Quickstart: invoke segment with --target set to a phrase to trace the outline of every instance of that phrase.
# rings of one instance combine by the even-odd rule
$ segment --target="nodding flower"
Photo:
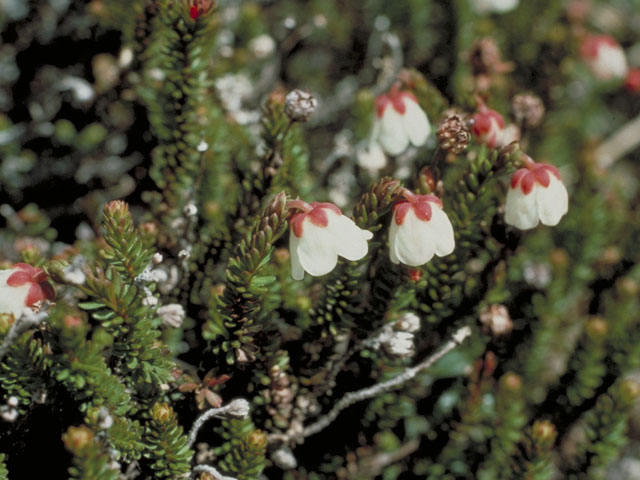
[[[333,204],[314,202],[309,204],[301,200],[293,200],[288,202],[288,208],[300,210],[292,216],[290,222],[290,250],[292,270],[292,277],[297,280],[303,279],[305,272],[313,276],[319,276],[327,274],[335,268],[339,256],[353,261],[362,259],[368,252],[368,242],[374,234],[366,230],[361,229],[349,218],[343,215],[339,208]]]
[[[453,252],[455,245],[453,228],[449,219],[442,209],[443,205],[439,198],[434,195],[417,195],[405,189],[403,193],[404,199],[395,204],[389,234],[390,259],[394,263],[401,263],[411,266],[417,266],[425,264],[435,255],[444,256]]]
[[[431,131],[431,126],[426,114],[419,105],[415,95],[407,90],[400,90],[398,83],[392,87],[390,91],[377,97],[375,102],[376,114],[373,128],[372,139],[378,142],[389,155],[397,155],[405,151],[410,144],[418,147],[424,145]]]
[[[522,230],[532,229],[537,226],[539,222],[549,226],[556,226],[568,210],[568,193],[560,178],[560,174],[555,166],[543,163],[536,163],[528,157],[525,157],[526,167],[518,170],[512,175],[510,188],[506,197],[505,216],[506,223]]]
[[[52,300],[55,298],[55,292],[52,286],[48,281],[46,273],[42,269],[23,263],[17,263],[10,269],[0,270],[0,312],[13,314],[16,319],[20,317],[25,308],[35,307],[37,303],[45,299]]]
[[[601,80],[622,79],[626,77],[628,72],[628,67],[626,57],[624,51],[618,42],[610,36],[606,35],[592,35],[585,36],[580,47],[580,53],[589,68],[595,76]]]

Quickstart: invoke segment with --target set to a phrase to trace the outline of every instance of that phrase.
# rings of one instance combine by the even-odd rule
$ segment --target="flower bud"
[[[466,121],[461,115],[454,114],[445,118],[440,124],[437,131],[437,137],[441,148],[446,151],[453,154],[458,154],[464,151],[467,147],[470,141],[471,136]]]
[[[299,89],[295,89],[287,94],[285,101],[285,113],[292,121],[303,122],[308,121],[316,109],[318,100],[309,93]]]

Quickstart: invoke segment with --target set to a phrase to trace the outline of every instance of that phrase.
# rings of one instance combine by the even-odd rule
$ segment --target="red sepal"
[[[7,285],[13,287],[17,287],[25,285],[27,283],[31,282],[32,276],[28,273],[24,271],[18,271],[13,273],[8,277],[7,281]]]
[[[198,7],[194,6],[191,6],[190,9],[190,17],[194,20],[198,18],[200,14]]]
[[[629,70],[629,71],[627,76],[625,80],[625,86],[630,92],[635,93],[640,93],[640,68],[633,68]]]
[[[408,202],[404,201],[406,202],[401,202],[396,204],[393,208],[394,216],[395,221],[397,225],[402,225],[405,217],[412,205]]]
[[[504,128],[504,119],[497,111],[488,109],[472,115],[474,122],[472,128],[472,133],[476,136],[482,136],[491,132],[495,121],[500,129]]]
[[[442,201],[434,195],[417,195],[405,189],[402,194],[406,200],[396,203],[393,208],[394,216],[396,222],[399,226],[403,223],[404,219],[410,208],[413,208],[417,218],[424,221],[430,221],[432,214],[432,208],[430,204],[433,203],[437,204],[441,209],[443,205]]]
[[[560,180],[560,175],[558,169],[553,165],[542,163],[533,163],[527,168],[518,169],[512,176],[511,181],[511,188],[516,189],[519,183],[523,194],[528,195],[533,189],[536,182],[546,188],[550,183],[550,173]]]
[[[338,215],[342,215],[341,210],[336,205],[325,202],[312,202],[310,205],[310,210],[292,215],[290,222],[295,235],[299,238],[301,238],[304,230],[303,226],[304,220],[308,217],[313,224],[322,227],[328,226],[328,216],[325,209],[329,209]]]
[[[607,45],[612,47],[621,48],[619,44],[611,36],[605,35],[588,35],[583,41],[580,47],[580,53],[584,58],[589,59],[595,59],[598,55],[599,50],[602,45]]]
[[[382,117],[387,106],[391,104],[396,112],[402,115],[406,112],[406,105],[404,101],[405,97],[417,104],[418,103],[417,99],[413,93],[408,91],[399,91],[396,85],[386,94],[382,94],[378,96],[375,102],[376,113],[378,117]]]
[[[413,209],[417,217],[421,220],[426,221],[430,221],[432,216],[432,212],[431,205],[427,201],[422,201],[414,204]]]
[[[296,237],[301,238],[303,233],[303,222],[306,217],[306,213],[298,213],[293,215],[290,221],[290,224]]]

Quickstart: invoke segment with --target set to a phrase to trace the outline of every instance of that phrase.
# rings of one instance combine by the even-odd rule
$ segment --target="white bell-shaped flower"
[[[608,35],[589,35],[583,40],[580,48],[580,52],[590,70],[601,80],[621,79],[625,78],[628,72],[627,60],[624,51],[617,41]]]
[[[374,234],[366,230],[361,229],[350,219],[342,214],[338,207],[330,203],[321,203],[315,202],[308,204],[300,200],[289,201],[289,207],[302,211],[293,215],[290,221],[290,250],[292,270],[292,277],[297,280],[303,279],[305,271],[313,276],[319,276],[327,274],[335,268],[339,256],[353,261],[362,259],[368,252],[368,242]]]
[[[12,313],[16,319],[20,317],[24,309],[32,306],[43,299],[53,300],[55,296],[54,289],[48,281],[46,274],[42,269],[23,263],[17,263],[10,269],[0,270],[0,313]]]
[[[431,126],[426,114],[419,105],[415,96],[410,91],[400,90],[396,84],[388,93],[380,95],[375,101],[376,113],[372,136],[388,154],[397,155],[405,151],[410,144],[418,147],[424,145],[431,131]]]
[[[362,146],[357,149],[356,156],[358,165],[375,175],[378,171],[387,165],[387,160],[384,152],[377,141],[370,141],[366,146]]]
[[[505,13],[517,7],[519,2],[518,0],[471,0],[472,6],[476,12],[480,14],[495,13]]]
[[[556,226],[568,210],[568,193],[560,178],[557,168],[551,165],[542,163],[535,163],[529,159],[526,168],[519,169],[512,175],[510,188],[506,197],[505,216],[506,223],[522,230],[532,229],[537,226],[539,222],[549,226]]]
[[[473,125],[472,123],[471,131],[477,141],[486,145],[490,148],[495,148],[503,145],[505,137],[505,125],[503,117],[497,111],[490,109],[483,105],[481,105],[478,112],[472,116]]]
[[[453,228],[449,219],[442,209],[442,203],[435,195],[417,195],[405,190],[403,195],[405,199],[395,204],[393,211],[393,216],[389,232],[389,238],[390,258],[393,263],[401,263],[411,266],[418,266],[427,263],[434,255],[443,256],[452,253],[455,245]]]

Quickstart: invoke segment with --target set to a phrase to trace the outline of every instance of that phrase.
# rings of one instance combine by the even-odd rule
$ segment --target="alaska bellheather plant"
[[[628,2],[533,2],[474,0],[455,2],[346,2],[163,0],[96,0],[81,2],[0,2],[0,426],[0,480],[43,478],[82,480],[188,479],[211,480],[395,478],[480,479],[623,478],[637,450],[637,370],[640,363],[640,286],[638,168],[637,23]]]

